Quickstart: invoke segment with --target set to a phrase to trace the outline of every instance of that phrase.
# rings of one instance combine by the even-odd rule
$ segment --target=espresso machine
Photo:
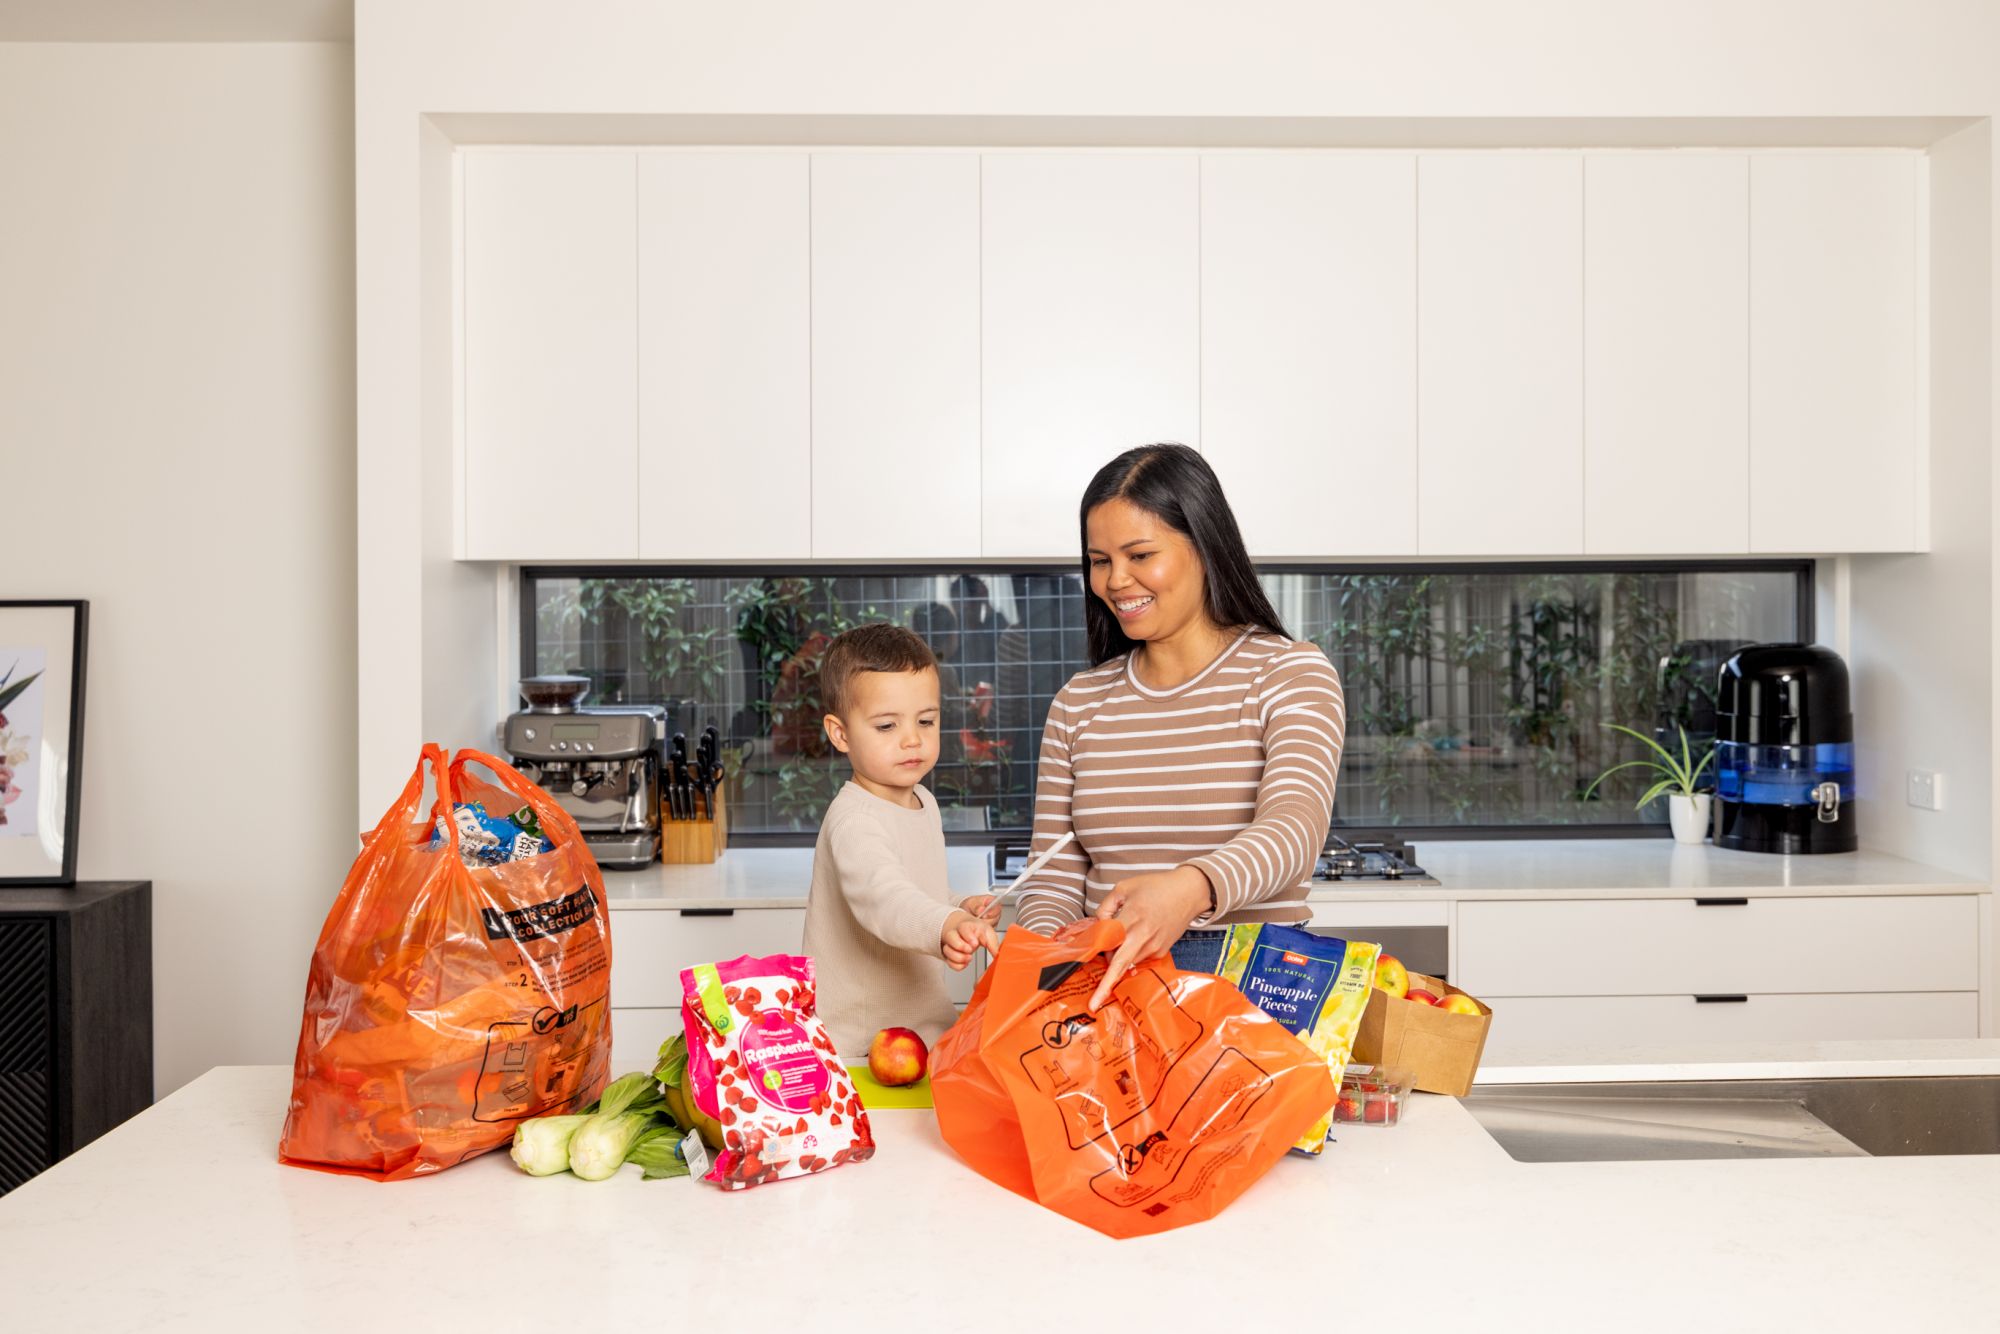
[[[661,837],[661,744],[665,736],[666,709],[656,705],[583,706],[591,685],[586,677],[554,675],[526,678],[520,684],[525,708],[509,717],[503,726],[503,747],[517,769],[548,792],[577,822],[586,844],[601,869],[640,869],[659,859]]]

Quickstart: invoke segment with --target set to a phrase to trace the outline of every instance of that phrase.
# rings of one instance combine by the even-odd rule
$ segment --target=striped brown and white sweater
[[[1170,690],[1142,685],[1126,654],[1072,677],[1051,705],[1040,754],[1031,854],[1038,855],[1072,829],[1077,839],[1022,886],[1016,921],[1043,934],[1090,913],[1116,883],[1127,876],[1192,864],[1202,869],[1215,889],[1218,910],[1195,925],[1245,921],[1300,922],[1308,916],[1304,901],[1329,825],[1345,722],[1339,676],[1317,645],[1245,632],[1195,677]]]

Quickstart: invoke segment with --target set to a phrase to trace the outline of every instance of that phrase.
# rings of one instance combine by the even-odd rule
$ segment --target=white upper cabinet
[[[1218,472],[1252,554],[1264,559],[1408,554],[1416,549],[1416,161],[1410,154],[1289,152],[1207,155],[1201,176],[1201,431],[1203,452]]]
[[[983,554],[989,558],[1078,557],[1076,508],[1088,479],[1104,462],[1134,445],[1165,440],[1199,444],[1199,164],[1193,155],[1074,153],[989,154],[983,158]]]
[[[1919,551],[1929,544],[1925,159],[1907,151],[1030,151],[474,148],[462,155],[456,552],[472,560],[611,562],[1075,560],[1077,503],[1091,474],[1126,448],[1169,439],[1201,448],[1220,476],[1258,559],[1623,557]]]
[[[1927,543],[1928,443],[1919,417],[1922,164],[1913,154],[1757,154],[1750,168],[1750,540],[1754,552],[1850,552],[1918,550]]]
[[[637,503],[630,482],[636,467],[635,373],[634,158],[629,152],[469,152],[462,163],[462,484],[463,556],[473,559],[548,560],[637,556]]]
[[[978,557],[980,550],[980,164],[977,154],[842,153],[813,155],[812,166],[811,354],[812,358],[812,555],[851,560]]]
[[[1653,153],[1588,155],[1584,165],[1584,550],[1594,555],[1744,553],[1749,549],[1748,332],[1748,160],[1742,155]]]
[[[638,162],[638,247],[639,555],[647,559],[791,559],[811,556],[810,164],[805,153],[661,151],[642,154]]]
[[[1564,555],[1582,552],[1582,169],[1578,155],[1550,153],[1426,154],[1418,168],[1418,551],[1426,555]]]

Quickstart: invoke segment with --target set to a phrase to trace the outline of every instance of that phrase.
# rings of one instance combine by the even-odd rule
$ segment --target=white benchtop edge
[[[1710,896],[1783,897],[1990,893],[1986,882],[1877,851],[1821,856],[1773,856],[1653,839],[1418,841],[1417,860],[1443,883],[1435,886],[1315,884],[1312,902],[1406,902],[1527,899],[1541,900]],[[618,910],[798,909],[806,906],[813,852],[809,847],[748,847],[728,850],[715,864],[653,866],[642,871],[605,873],[610,906]],[[969,894],[991,886],[990,848],[981,844],[948,848],[948,872],[952,888]]]
[[[1513,1056],[1508,1063],[1482,1066],[1475,1078],[1475,1086],[1676,1081],[1735,1081],[1822,1078],[1882,1078],[1916,1076],[1971,1076],[2000,1074],[2000,1039],[1913,1039],[1894,1041],[1849,1041],[1804,1043],[1706,1044],[1699,1046],[1563,1049]]]

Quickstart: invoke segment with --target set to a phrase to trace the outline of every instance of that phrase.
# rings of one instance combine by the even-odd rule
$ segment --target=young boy
[[[932,1044],[956,1018],[937,959],[963,971],[977,948],[997,949],[997,905],[990,895],[954,896],[948,887],[943,829],[934,797],[921,784],[939,755],[940,689],[936,660],[924,641],[903,627],[878,622],[843,633],[828,647],[819,670],[827,736],[851,761],[852,777],[827,809],[817,840],[804,935],[804,952],[815,960],[819,1014],[845,1060],[863,1061],[873,1034],[885,1027],[910,1027]]]

